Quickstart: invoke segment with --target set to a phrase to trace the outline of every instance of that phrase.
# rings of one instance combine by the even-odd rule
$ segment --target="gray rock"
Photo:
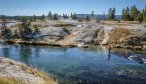
[[[40,37],[46,40],[57,40],[62,39],[67,35],[70,33],[67,31],[67,29],[60,27],[47,27],[49,28],[45,28],[41,29],[41,32]]]
[[[88,44],[91,43],[91,44],[95,42],[95,38],[97,38],[98,32],[99,29],[86,29],[84,28],[80,30],[75,33],[76,34],[76,38],[73,40],[76,42]]]

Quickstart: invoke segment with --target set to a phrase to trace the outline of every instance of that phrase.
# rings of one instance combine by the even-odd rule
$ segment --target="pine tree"
[[[52,19],[52,15],[51,11],[49,11],[48,18],[51,19]]]
[[[76,13],[74,13],[71,18],[73,19],[77,19],[77,17]]]
[[[21,38],[25,37],[25,35],[28,35],[32,33],[31,24],[32,23],[28,21],[27,17],[21,17],[20,20],[22,22],[19,26],[20,30],[20,34]]]
[[[2,15],[2,31],[6,31],[6,19],[4,15]]]
[[[72,12],[70,16],[72,19],[73,15]]]
[[[12,37],[12,33],[10,29],[7,28],[6,16],[2,15],[2,19],[1,17],[2,22],[1,33],[5,40],[6,39],[11,38]]]
[[[137,17],[137,19],[139,22],[141,24],[143,20],[143,14],[141,13],[139,13]]]
[[[90,17],[88,16],[86,16],[86,20],[87,22],[90,21]]]
[[[130,14],[130,10],[128,6],[125,11],[125,15],[124,13],[125,17],[126,22],[127,21],[130,21],[131,19]]]
[[[54,14],[54,15],[53,19],[56,20],[58,20],[58,14]]]
[[[43,14],[41,18],[42,21],[45,21],[45,15]]]
[[[36,17],[34,13],[33,17],[33,21],[36,22]]]
[[[124,20],[125,20],[125,10],[124,7],[122,11],[122,15],[121,19]]]
[[[108,20],[114,20],[115,18],[115,8],[110,8],[108,14]]]
[[[94,11],[91,12],[91,17],[94,18]]]
[[[105,20],[106,19],[105,14],[105,12],[103,12],[103,20]]]
[[[133,6],[131,6],[130,17],[131,15],[131,20],[136,20],[137,14],[138,16],[138,11],[135,5]]]
[[[143,20],[146,22],[146,4],[144,10],[143,8],[144,12]]]
[[[110,8],[108,12],[108,20],[112,20],[111,19],[112,8]]]
[[[115,8],[113,8],[112,11],[111,15],[111,19],[114,20],[115,18]]]

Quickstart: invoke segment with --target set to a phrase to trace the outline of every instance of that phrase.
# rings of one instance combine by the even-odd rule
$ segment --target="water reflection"
[[[8,48],[2,48],[3,54],[3,56],[8,57],[9,57],[9,53],[10,49]]]
[[[26,47],[23,45],[21,45],[20,48],[20,60],[21,60],[27,64],[29,64],[29,59],[31,59],[32,54],[31,49],[32,51],[31,47]]]

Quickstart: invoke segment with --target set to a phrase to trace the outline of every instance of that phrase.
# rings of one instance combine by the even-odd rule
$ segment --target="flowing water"
[[[146,84],[146,65],[138,63],[137,61],[131,61],[126,58],[131,54],[130,52],[125,54],[120,51],[116,50],[117,51],[113,50],[109,56],[108,50],[106,47],[98,46],[92,46],[88,48],[62,48],[58,47],[38,46],[32,46],[16,45],[0,44],[0,56],[2,56],[19,61],[23,62],[29,65],[37,68],[54,75],[54,77],[58,79],[60,83],[58,84]]]

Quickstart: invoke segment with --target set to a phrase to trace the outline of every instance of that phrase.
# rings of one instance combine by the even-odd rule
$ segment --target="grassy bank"
[[[3,77],[4,78],[0,77],[0,84],[23,84],[25,83],[21,81],[17,81],[14,79],[7,78]]]
[[[3,57],[0,57],[0,84],[58,84],[57,80],[52,76],[44,72],[28,66],[26,64],[19,62],[14,61]]]

